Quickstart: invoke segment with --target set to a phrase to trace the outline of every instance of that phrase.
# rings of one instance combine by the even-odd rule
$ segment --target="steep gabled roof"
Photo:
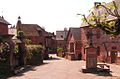
[[[20,28],[24,33],[25,36],[39,36],[39,35],[38,31],[42,30],[41,31],[43,30],[39,25],[35,24],[22,24],[21,23]]]
[[[3,17],[0,16],[0,23],[4,23],[5,24],[10,25],[10,23],[6,21]]]
[[[75,41],[80,41],[80,28],[70,28],[68,32],[67,39],[70,33],[71,35],[72,33],[72,37],[73,36]]]

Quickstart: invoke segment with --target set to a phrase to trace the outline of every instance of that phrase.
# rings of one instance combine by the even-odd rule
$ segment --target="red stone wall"
[[[75,48],[76,46],[75,50],[76,54],[81,54],[81,45],[80,41],[78,42],[76,42],[76,45]]]
[[[8,25],[0,23],[0,35],[7,34],[8,34]]]
[[[68,39],[67,40],[67,53],[68,51],[67,56],[68,54],[68,59],[72,60],[77,59],[81,59],[79,55],[80,53],[81,55],[81,45],[80,40],[78,41],[76,41],[72,35],[69,35]]]
[[[24,38],[29,39],[32,41],[32,44],[40,44],[44,45],[44,38],[42,38],[38,36],[28,36]]]
[[[48,53],[56,53],[56,47],[57,49],[56,44],[56,40],[54,39],[51,38],[53,37],[48,37],[44,39],[46,40],[46,42],[46,44],[45,42],[46,47],[50,48],[52,50]]]
[[[57,43],[57,47],[58,47],[62,48],[65,53],[67,51],[66,42],[65,40],[58,40],[56,41]]]
[[[109,54],[107,53],[114,51],[120,52],[120,35],[114,38],[113,38],[109,35],[108,35],[104,32],[101,30],[97,28],[93,28],[95,29],[92,29],[93,36],[92,37],[92,42],[94,47],[98,47],[98,45],[100,49],[99,53],[100,53],[98,56],[98,61],[107,62],[111,62],[112,60],[111,61],[111,56],[112,55],[108,56]],[[89,45],[89,37],[88,33],[90,32],[90,28],[86,27],[82,27],[81,30],[81,35],[82,49],[81,48],[82,52],[82,59],[84,59],[85,61],[86,57],[85,52],[84,52],[86,47],[90,46]],[[116,62],[114,63],[117,63],[118,59],[119,61],[118,55],[116,58]]]

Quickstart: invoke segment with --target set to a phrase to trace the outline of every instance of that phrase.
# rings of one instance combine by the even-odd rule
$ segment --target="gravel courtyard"
[[[120,66],[112,64],[110,64],[110,68],[111,72],[110,74],[102,73],[103,72],[99,73],[95,74],[96,73],[92,74],[94,73],[82,73],[81,71],[81,67],[85,65],[85,61],[72,61],[62,58],[60,58],[55,55],[51,55],[52,57],[52,59],[50,60],[44,60],[44,64],[39,66],[34,67],[30,70],[19,75],[8,78],[9,79],[120,79]]]

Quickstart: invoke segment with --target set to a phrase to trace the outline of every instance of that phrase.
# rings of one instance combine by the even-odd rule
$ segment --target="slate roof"
[[[49,32],[45,31],[43,31],[43,35],[46,37],[55,37],[54,33]]]
[[[80,41],[80,28],[70,28],[68,32],[67,38],[69,35],[69,34],[73,34],[71,35],[73,36],[75,41]]]
[[[102,8],[96,9],[94,9],[93,12],[95,15],[96,16],[100,16],[105,13],[107,13],[108,17],[107,16],[107,21],[114,20],[118,19],[117,18],[111,15],[109,15],[105,9],[101,7]],[[120,0],[114,0],[116,4],[117,6],[118,4],[119,9],[118,7],[118,12],[120,15],[120,7],[119,3],[120,5]],[[88,22],[87,24],[85,21],[83,21],[80,27],[88,26]],[[92,15],[92,13],[91,13],[87,16],[87,20],[91,20],[90,19]],[[103,21],[102,17],[101,19],[101,23]],[[96,24],[93,22],[91,22],[91,24]],[[107,4],[109,4],[108,2]],[[98,12],[99,10],[99,14]]]
[[[58,30],[60,31],[56,31],[56,40],[65,40],[67,36],[68,32],[67,30]]]
[[[42,32],[42,37],[43,36],[47,37],[47,36],[51,37],[54,36],[53,33],[47,32],[42,28],[38,25],[36,24],[22,24],[21,23],[20,28],[24,33],[25,36],[40,36],[41,34],[38,33],[41,32]]]
[[[6,21],[3,17],[0,16],[0,23],[4,23],[5,24],[10,25],[10,23]]]
[[[39,36],[39,35],[38,31],[42,30],[41,31],[43,30],[39,25],[35,24],[22,24],[21,23],[20,28],[24,33],[25,36]]]

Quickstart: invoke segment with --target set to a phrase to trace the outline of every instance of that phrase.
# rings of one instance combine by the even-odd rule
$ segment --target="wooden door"
[[[117,55],[117,51],[112,51],[111,54],[111,63],[115,63],[116,61]]]

